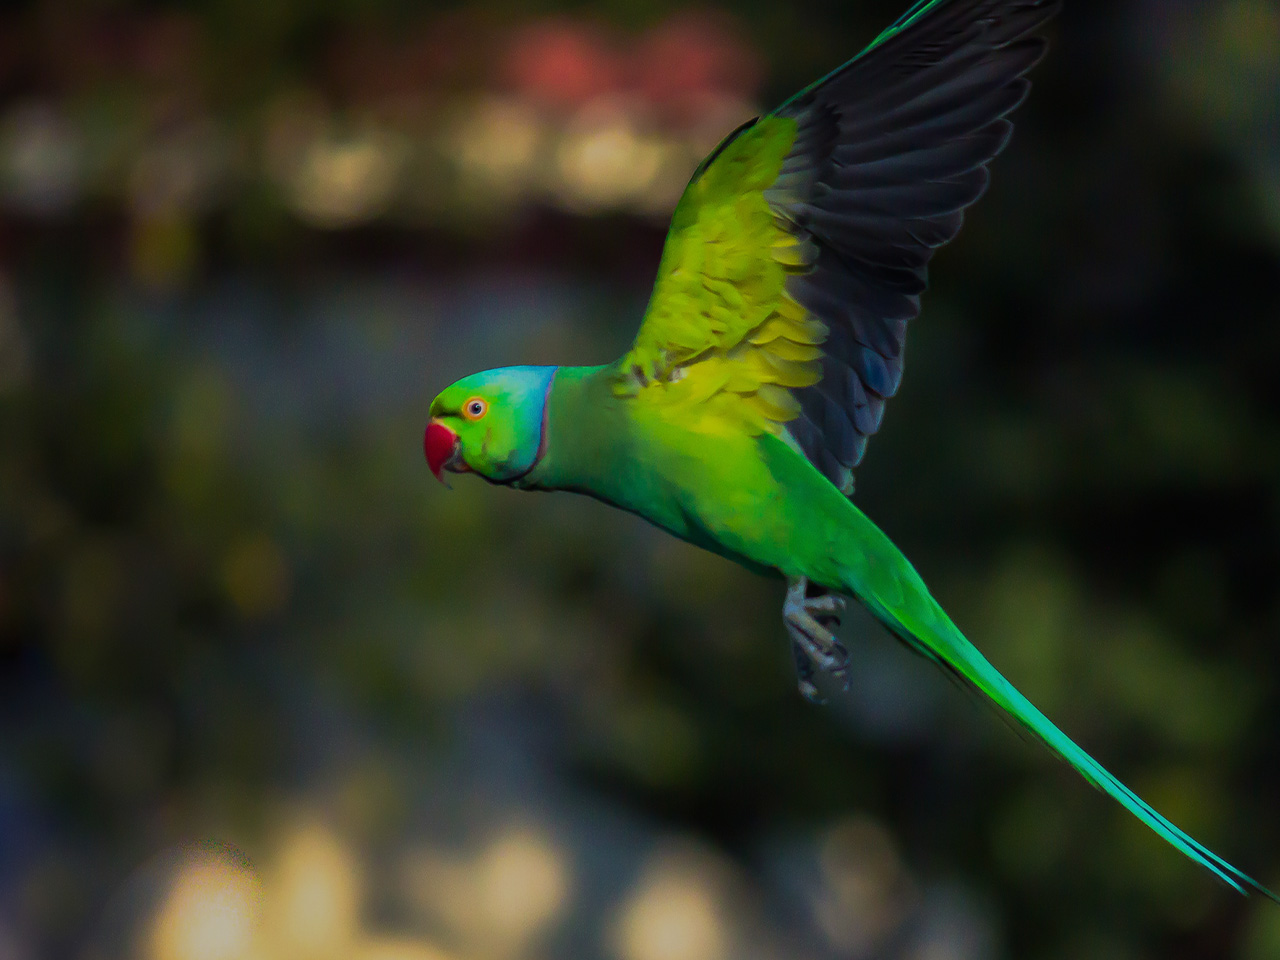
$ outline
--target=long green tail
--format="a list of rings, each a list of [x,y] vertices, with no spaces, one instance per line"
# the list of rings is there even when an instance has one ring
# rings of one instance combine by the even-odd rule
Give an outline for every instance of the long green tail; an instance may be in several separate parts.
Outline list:
[[[912,648],[952,672],[992,700],[1073,767],[1089,782],[1112,797],[1184,855],[1205,867],[1242,894],[1256,891],[1280,903],[1280,898],[1179,829],[1128,788],[1060,730],[1002,676],[965,637],[931,595],[914,568],[883,532],[855,508],[859,521],[849,554],[857,560],[844,568],[844,585],[885,625]]]

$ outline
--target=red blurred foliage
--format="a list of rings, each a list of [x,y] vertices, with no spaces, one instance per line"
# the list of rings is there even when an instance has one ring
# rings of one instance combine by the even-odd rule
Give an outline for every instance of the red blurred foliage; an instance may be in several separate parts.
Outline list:
[[[498,25],[469,10],[426,17],[404,30],[369,20],[334,33],[323,49],[317,80],[324,94],[345,105],[368,105],[407,100],[418,102],[499,83],[546,107],[571,111],[596,98],[613,93],[632,93],[678,123],[700,116],[709,98],[750,100],[762,76],[761,62],[729,14],[713,12],[680,13],[639,37],[621,35],[606,25],[567,16],[547,17],[513,27]],[[171,107],[204,102],[214,48],[199,17],[188,13],[113,9],[74,14],[58,5],[25,14],[0,13],[0,87],[66,95],[110,85],[135,84]]]
[[[701,117],[704,102],[710,97],[752,100],[764,75],[760,59],[728,15],[702,12],[676,15],[644,36],[634,50],[632,57],[634,85],[649,101],[685,122]]]
[[[623,59],[604,30],[580,21],[555,18],[538,22],[517,31],[510,42],[503,70],[504,78],[523,94],[551,107],[571,108],[622,87],[626,72]]]
[[[624,40],[590,23],[562,18],[544,20],[517,31],[509,45],[502,78],[522,94],[550,106],[569,110],[607,93],[624,92],[636,94],[668,119],[679,123],[692,122],[704,115],[707,102],[714,99],[750,100],[758,88],[763,72],[759,58],[727,13],[698,12],[678,14],[637,39]]]

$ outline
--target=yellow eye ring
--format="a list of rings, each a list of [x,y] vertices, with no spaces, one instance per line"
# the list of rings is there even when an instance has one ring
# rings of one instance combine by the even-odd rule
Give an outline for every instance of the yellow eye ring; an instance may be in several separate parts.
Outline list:
[[[465,418],[471,421],[476,421],[484,417],[488,410],[488,405],[486,401],[479,397],[473,397],[464,404],[463,410],[463,414]]]

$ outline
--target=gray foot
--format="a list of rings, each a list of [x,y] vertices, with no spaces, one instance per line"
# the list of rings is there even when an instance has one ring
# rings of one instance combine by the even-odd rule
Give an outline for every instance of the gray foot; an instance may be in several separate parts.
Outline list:
[[[805,577],[790,581],[783,611],[784,622],[792,641],[792,651],[796,666],[799,690],[810,702],[821,703],[814,680],[815,669],[828,673],[840,681],[845,691],[849,689],[848,668],[849,654],[830,629],[840,624],[839,614],[845,609],[845,598],[824,591],[815,596],[809,597],[809,582]]]

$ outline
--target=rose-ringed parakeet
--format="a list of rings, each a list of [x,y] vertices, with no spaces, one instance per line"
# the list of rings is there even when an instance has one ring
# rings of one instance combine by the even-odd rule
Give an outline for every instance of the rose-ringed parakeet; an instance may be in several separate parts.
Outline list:
[[[517,367],[485,371],[452,384],[433,401],[423,446],[432,471],[474,472],[492,483],[523,489],[577,491],[638,515],[676,536],[789,583],[782,616],[792,642],[802,693],[815,698],[815,670],[846,676],[848,655],[830,629],[847,595],[855,598],[902,641],[983,694],[1177,849],[1241,892],[1267,890],[1167,821],[1064,734],[1011,685],[959,631],[901,552],[852,502],[853,474],[902,379],[905,327],[919,311],[928,262],[960,229],[964,212],[988,186],[987,165],[1010,141],[1010,114],[1028,94],[1026,75],[1046,50],[1037,32],[1057,11],[1059,0],[921,0],[860,55],[767,114],[734,131],[696,170],[673,215],[654,290],[633,346],[620,360],[600,367]]]

